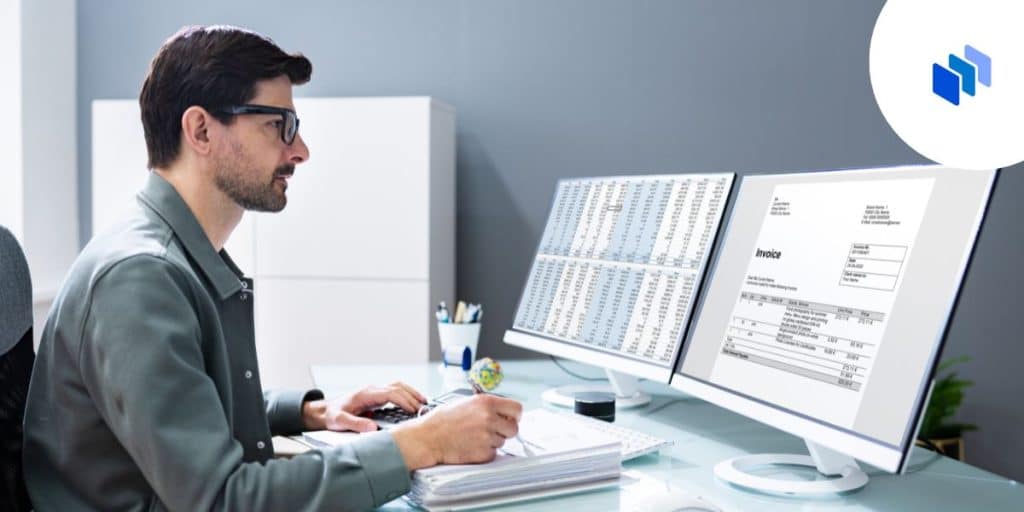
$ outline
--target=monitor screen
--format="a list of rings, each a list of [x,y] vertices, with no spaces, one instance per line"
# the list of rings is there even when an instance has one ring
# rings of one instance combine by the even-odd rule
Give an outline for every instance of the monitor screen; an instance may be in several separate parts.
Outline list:
[[[887,469],[896,470],[916,432],[918,415],[930,387],[931,375],[988,200],[996,171],[969,171],[933,166],[752,176],[744,177],[690,337],[672,385],[747,415]]]
[[[669,379],[707,261],[733,181],[733,173],[674,175],[572,179],[559,181],[552,207],[506,342],[664,382]]]

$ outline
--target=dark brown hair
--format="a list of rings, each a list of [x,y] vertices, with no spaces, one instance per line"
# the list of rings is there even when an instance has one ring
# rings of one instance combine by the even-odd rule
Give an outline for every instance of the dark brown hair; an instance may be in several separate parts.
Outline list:
[[[224,124],[233,121],[232,116],[217,112],[221,108],[247,103],[255,94],[256,82],[286,75],[293,84],[299,85],[309,81],[312,70],[311,62],[301,54],[288,54],[267,37],[251,31],[231,26],[189,26],[181,29],[164,43],[153,59],[141,90],[139,101],[148,154],[148,168],[165,168],[177,158],[181,140],[181,116],[190,106],[201,106]]]

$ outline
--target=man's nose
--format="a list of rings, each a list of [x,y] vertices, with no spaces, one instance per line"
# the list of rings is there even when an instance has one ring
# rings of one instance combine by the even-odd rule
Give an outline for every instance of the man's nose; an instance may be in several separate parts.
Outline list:
[[[309,150],[300,134],[296,134],[295,140],[293,142],[289,147],[290,154],[289,155],[289,161],[293,164],[301,164],[309,159]]]

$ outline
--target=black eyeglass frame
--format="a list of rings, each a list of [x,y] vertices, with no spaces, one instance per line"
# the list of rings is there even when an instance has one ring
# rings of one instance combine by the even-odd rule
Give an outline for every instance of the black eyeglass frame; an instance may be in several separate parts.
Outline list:
[[[262,114],[279,115],[282,117],[282,124],[280,130],[280,138],[287,146],[292,144],[298,132],[300,122],[295,111],[287,108],[252,104],[241,105],[224,107],[217,110],[217,112],[230,115]]]

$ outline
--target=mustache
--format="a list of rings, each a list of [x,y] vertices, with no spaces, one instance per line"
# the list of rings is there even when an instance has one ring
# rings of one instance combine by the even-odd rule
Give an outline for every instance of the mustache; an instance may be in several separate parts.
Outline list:
[[[287,164],[279,167],[275,169],[274,176],[275,179],[279,177],[291,177],[294,173],[295,165],[291,164]]]

